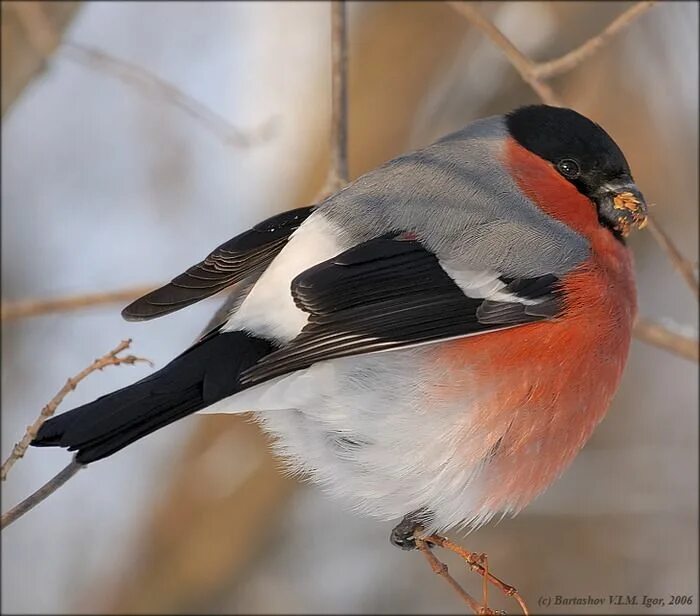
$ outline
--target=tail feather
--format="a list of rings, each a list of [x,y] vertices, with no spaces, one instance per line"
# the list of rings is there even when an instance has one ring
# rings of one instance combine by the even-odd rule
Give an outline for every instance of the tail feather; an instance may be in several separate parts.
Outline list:
[[[159,371],[130,386],[101,397],[92,402],[50,419],[42,425],[32,445],[65,447],[72,451],[77,451],[76,460],[83,464],[101,459],[160,428],[246,388],[239,381],[239,374],[275,349],[270,342],[242,332],[227,332],[211,336],[196,344]]]

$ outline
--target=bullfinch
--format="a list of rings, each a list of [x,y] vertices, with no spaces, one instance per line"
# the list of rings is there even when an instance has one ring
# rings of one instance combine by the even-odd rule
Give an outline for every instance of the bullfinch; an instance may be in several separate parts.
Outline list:
[[[144,436],[192,413],[252,413],[273,438],[278,452],[293,470],[306,474],[355,509],[384,520],[402,519],[391,535],[392,542],[407,549],[414,547],[414,528],[436,533],[456,526],[474,528],[498,514],[514,514],[524,507],[569,465],[607,411],[626,362],[637,305],[632,259],[624,238],[646,222],[646,205],[620,148],[600,126],[571,109],[534,105],[474,122],[427,147],[395,158],[315,205],[279,214],[226,242],[168,284],[140,298],[122,310],[126,320],[147,320],[172,313],[232,286],[237,302],[219,323],[165,367],[138,382],[44,422],[32,445],[68,447],[78,463],[88,464],[111,455]]]

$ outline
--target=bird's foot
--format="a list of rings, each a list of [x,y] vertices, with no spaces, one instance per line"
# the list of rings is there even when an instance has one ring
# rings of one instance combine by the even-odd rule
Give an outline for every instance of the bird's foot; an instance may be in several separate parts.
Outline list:
[[[404,550],[410,550],[417,549],[424,555],[434,573],[444,578],[450,586],[470,608],[476,614],[505,614],[505,612],[494,610],[488,607],[488,592],[489,584],[493,585],[507,596],[512,597],[518,602],[523,614],[527,616],[528,612],[526,604],[515,588],[509,585],[490,573],[487,554],[471,552],[454,543],[448,539],[438,534],[423,535],[423,526],[420,521],[426,518],[419,514],[409,514],[391,531],[390,540],[392,544]],[[456,554],[463,559],[469,569],[482,576],[482,603],[479,602],[462,588],[451,576],[448,571],[447,565],[440,561],[433,552],[434,547],[440,547]]]
[[[423,526],[421,520],[424,517],[418,513],[413,513],[405,516],[400,523],[393,528],[390,535],[390,540],[391,544],[404,550],[408,551],[417,549],[416,540],[417,536],[423,531]]]

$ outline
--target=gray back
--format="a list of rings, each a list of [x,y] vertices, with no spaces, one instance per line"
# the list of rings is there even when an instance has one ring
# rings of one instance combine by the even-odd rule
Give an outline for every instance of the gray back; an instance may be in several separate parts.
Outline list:
[[[547,216],[521,192],[501,162],[507,133],[502,115],[477,121],[423,149],[403,155],[364,175],[322,203],[319,210],[342,229],[349,245],[399,230],[415,231],[423,243],[444,262],[472,270],[487,270],[514,276],[533,277],[548,273],[562,275],[585,259],[590,251],[587,240],[563,224]]]

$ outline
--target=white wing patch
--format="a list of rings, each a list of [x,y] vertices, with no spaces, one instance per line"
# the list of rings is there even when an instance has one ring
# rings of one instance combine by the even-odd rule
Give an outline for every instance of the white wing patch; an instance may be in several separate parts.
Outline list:
[[[471,270],[461,267],[457,261],[445,262],[440,261],[441,268],[454,280],[466,296],[474,298],[484,298],[496,302],[519,303],[525,305],[535,305],[543,302],[546,298],[531,299],[506,291],[507,284],[499,278],[502,274],[496,272]]]
[[[294,233],[285,247],[267,268],[238,309],[223,327],[223,331],[232,331],[243,330],[262,337],[282,343],[288,342],[297,336],[308,320],[308,314],[299,309],[294,303],[291,293],[291,282],[300,273],[343,252],[347,247],[342,244],[337,228],[320,213],[316,211]]]

